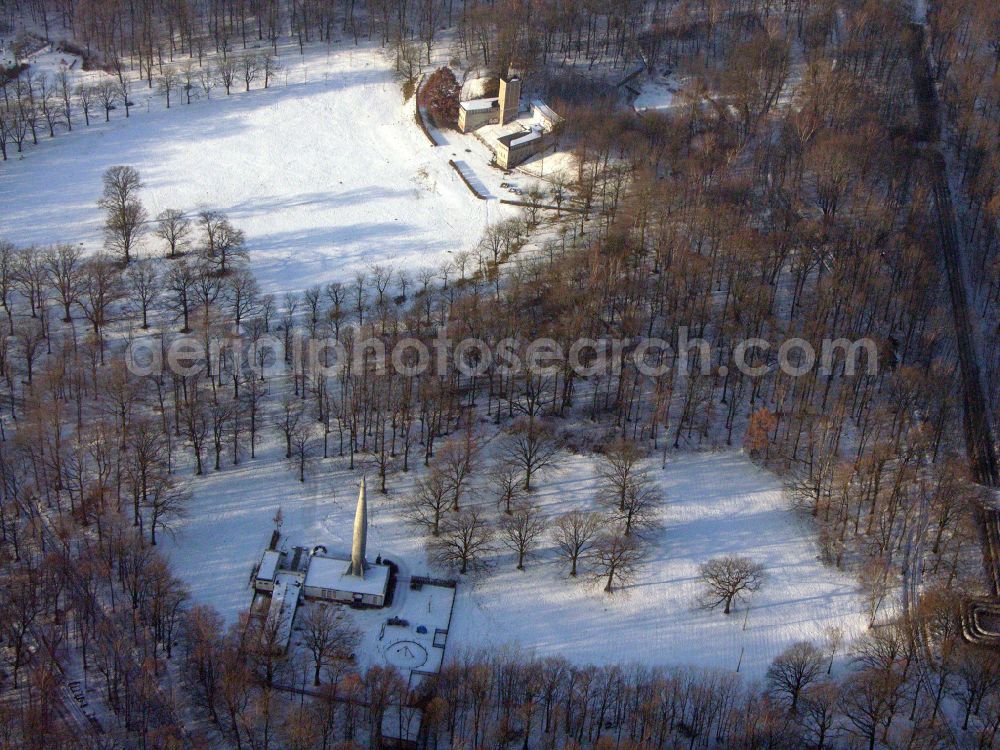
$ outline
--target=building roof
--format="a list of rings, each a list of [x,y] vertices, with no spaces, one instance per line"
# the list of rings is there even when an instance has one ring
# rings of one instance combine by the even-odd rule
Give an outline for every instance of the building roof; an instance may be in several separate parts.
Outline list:
[[[542,138],[542,133],[537,130],[517,130],[497,137],[497,142],[508,147],[508,148],[513,149],[529,144]]]
[[[366,567],[364,578],[350,574],[351,560],[314,554],[310,561],[305,580],[306,587],[343,591],[366,595],[384,595],[388,584],[389,569],[387,565],[371,564]]]
[[[275,550],[268,550],[264,552],[257,572],[256,579],[262,581],[272,581],[274,580],[281,553]]]
[[[553,123],[561,123],[565,119],[555,112],[542,101],[537,99],[532,101],[531,104],[539,116]]]
[[[268,617],[272,622],[276,621],[278,630],[276,635],[277,645],[286,651],[290,641],[292,630],[292,626],[297,608],[299,595],[301,588],[301,582],[295,575],[287,575],[279,578],[272,595]]]
[[[508,147],[513,149],[528,144],[541,138],[542,136],[538,131],[531,131],[509,141]]]
[[[499,98],[484,98],[482,99],[473,99],[460,102],[460,107],[469,111],[483,111],[498,107],[499,105]]]

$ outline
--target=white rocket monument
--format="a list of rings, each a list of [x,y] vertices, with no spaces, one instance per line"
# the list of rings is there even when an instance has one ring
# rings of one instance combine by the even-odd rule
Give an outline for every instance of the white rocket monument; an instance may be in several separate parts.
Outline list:
[[[350,574],[363,578],[367,567],[366,554],[367,522],[366,483],[364,476],[361,483],[355,518],[350,570]]]

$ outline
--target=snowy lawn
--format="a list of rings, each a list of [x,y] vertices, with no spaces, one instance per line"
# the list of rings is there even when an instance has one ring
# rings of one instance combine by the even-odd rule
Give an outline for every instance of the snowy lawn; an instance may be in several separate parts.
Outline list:
[[[28,149],[25,158],[0,165],[0,236],[19,244],[82,243],[90,250],[100,248],[102,217],[95,204],[101,189],[101,175],[109,165],[125,164],[137,167],[146,184],[142,197],[151,217],[168,207],[194,213],[203,207],[224,211],[247,236],[252,268],[268,291],[298,290],[333,280],[350,281],[354,272],[377,262],[409,269],[436,265],[449,253],[474,246],[487,222],[510,212],[497,202],[474,199],[448,164],[448,149],[432,148],[413,120],[413,100],[405,104],[387,63],[376,50],[336,49],[326,58],[315,55],[307,66],[296,56],[281,58],[286,67],[267,90],[213,90],[211,100],[184,106],[180,91],[167,111],[159,97],[146,107],[144,87],[135,84],[136,107],[127,121],[120,106],[106,126],[102,114],[92,116],[93,126],[85,129],[81,120],[73,132]],[[145,238],[146,253],[162,253],[159,240]]]
[[[450,645],[486,640],[513,643],[539,655],[560,654],[577,663],[622,663],[689,664],[735,670],[743,650],[741,673],[761,677],[772,659],[793,641],[808,639],[823,647],[826,627],[840,627],[849,641],[866,627],[855,580],[819,563],[813,530],[791,510],[777,480],[736,452],[680,454],[656,472],[667,500],[660,530],[648,536],[648,561],[631,585],[609,596],[601,591],[601,584],[585,579],[570,581],[557,566],[551,545],[523,572],[518,572],[509,554],[471,590],[460,591]],[[766,565],[770,581],[751,601],[749,615],[742,605],[729,616],[700,609],[696,603],[700,590],[698,566],[710,558],[727,554],[742,554]],[[537,492],[537,502],[555,513],[590,504],[597,508],[594,463],[590,457],[570,456]]]
[[[828,625],[842,628],[848,640],[864,629],[863,607],[852,578],[819,564],[812,530],[790,510],[776,479],[734,452],[677,455],[664,469],[654,468],[667,498],[661,529],[649,538],[649,560],[631,586],[608,597],[591,579],[570,580],[556,560],[553,544],[547,540],[523,572],[516,571],[512,552],[499,551],[488,574],[460,581],[448,645],[448,655],[490,644],[512,644],[539,655],[560,654],[579,664],[640,661],[652,664],[693,664],[734,670],[744,649],[741,673],[760,678],[775,655],[795,640],[810,639],[822,645]],[[249,575],[270,537],[271,519],[279,504],[284,510],[283,538],[288,545],[326,544],[330,551],[348,552],[360,473],[347,471],[341,458],[318,462],[304,486],[281,459],[280,445],[269,444],[256,460],[196,479],[190,515],[164,543],[177,573],[190,584],[195,601],[216,606],[230,622],[250,603]],[[445,573],[428,564],[422,533],[402,521],[401,508],[412,489],[413,473],[390,483],[390,495],[369,491],[369,556],[389,557],[401,566],[401,576]],[[753,601],[748,618],[742,606],[729,616],[696,608],[697,566],[711,556],[739,553],[765,563],[771,579]],[[597,506],[594,459],[568,454],[532,495],[547,514]],[[376,627],[388,614],[374,613],[364,639],[367,648],[378,648]],[[492,517],[496,512],[492,497],[476,492]],[[360,655],[364,662],[378,661],[377,653]]]

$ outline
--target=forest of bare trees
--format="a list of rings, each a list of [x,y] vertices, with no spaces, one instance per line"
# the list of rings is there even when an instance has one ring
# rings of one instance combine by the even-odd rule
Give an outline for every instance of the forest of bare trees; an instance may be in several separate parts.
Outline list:
[[[0,4],[0,24],[22,14],[108,72],[101,82],[74,89],[66,76],[3,73],[0,152],[5,161],[45,138],[128,111],[132,86],[155,88],[168,106],[268,86],[279,68],[278,41],[374,40],[420,66],[436,46],[450,45],[468,65],[499,75],[512,66],[534,74],[565,113],[576,173],[545,187],[550,209],[486,228],[483,241],[441,267],[404,271],[380,264],[347,280],[278,297],[259,290],[240,228],[224,214],[181,206],[148,216],[141,175],[127,164],[110,169],[93,207],[104,218],[105,252],[86,256],[75,243],[39,248],[0,237],[0,409],[0,636],[3,646],[0,748],[111,747],[112,740],[60,710],[64,667],[79,660],[96,679],[108,709],[135,747],[327,748],[352,743],[382,749],[387,710],[402,703],[423,709],[423,747],[913,747],[995,747],[1000,740],[1000,678],[996,656],[962,640],[961,601],[984,588],[977,509],[990,501],[969,471],[962,432],[963,404],[929,180],[919,149],[909,56],[910,15],[903,2],[495,3],[279,0],[115,3],[24,0]],[[408,514],[439,564],[472,576],[504,549],[528,569],[541,537],[554,539],[567,576],[592,575],[612,596],[644,559],[646,534],[664,503],[640,468],[684,448],[735,445],[778,474],[815,528],[823,560],[858,577],[873,625],[919,561],[925,590],[918,600],[853,644],[847,673],[830,674],[839,641],[796,644],[776,659],[762,687],[727,673],[621,665],[599,668],[493,652],[455,654],[438,677],[412,692],[391,668],[357,672],[330,643],[333,623],[310,621],[311,663],[278,659],[267,624],[249,614],[228,631],[217,614],[193,602],[157,549],[188,506],[187,468],[199,475],[251,460],[265,432],[281,439],[290,482],[305,481],[315,462],[337,458],[376,474],[380,490],[396,472],[421,472]],[[1000,405],[998,87],[1000,12],[992,2],[946,0],[931,2],[929,34],[975,295],[992,416]],[[513,374],[497,355],[470,378],[453,365],[416,374],[370,366],[365,341],[435,340],[444,328],[452,340],[515,341],[517,355],[534,339],[634,342],[604,353],[618,365],[587,376],[567,367]],[[547,524],[531,493],[567,443],[600,452],[602,513],[572,511]],[[650,69],[679,66],[687,76],[673,113],[637,115],[620,103],[613,79],[641,61]],[[828,364],[794,375],[777,366],[778,346],[740,350],[743,341],[844,341]],[[767,580],[752,561],[715,559],[703,569],[721,607]],[[310,365],[303,341],[330,338],[364,365],[329,377]],[[181,333],[189,344],[172,368],[126,367],[124,350],[140,339],[164,359]],[[663,338],[673,349],[645,353],[658,374],[648,374],[630,357],[640,337]],[[480,477],[496,496],[495,512],[465,501]],[[487,460],[474,424],[484,420],[497,429],[496,448]],[[865,366],[850,372],[851,341],[875,341]],[[542,223],[549,231],[541,254],[522,251]],[[753,375],[731,365],[738,355],[757,368]],[[289,686],[317,693],[304,701]]]

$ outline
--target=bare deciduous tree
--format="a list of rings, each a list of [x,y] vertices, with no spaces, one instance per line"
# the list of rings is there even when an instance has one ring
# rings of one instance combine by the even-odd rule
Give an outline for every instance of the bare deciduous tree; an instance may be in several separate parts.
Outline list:
[[[5,240],[0,240],[0,304],[3,308],[8,318],[8,330],[10,335],[14,334],[13,319],[13,293],[17,284],[17,267],[19,255],[13,243]]]
[[[203,241],[201,252],[204,259],[219,275],[225,275],[234,263],[248,259],[244,233],[232,225],[228,218],[220,212],[206,210],[199,213],[198,223],[203,233]]]
[[[314,668],[314,685],[321,685],[321,669],[334,658],[349,658],[358,644],[360,633],[339,617],[336,608],[313,602],[307,609],[305,617],[301,620],[300,627],[304,644],[312,656]]]
[[[875,556],[867,559],[862,567],[859,577],[867,605],[867,613],[870,627],[874,627],[880,609],[886,598],[894,588],[895,577],[892,569],[884,558]]]
[[[493,551],[494,529],[476,508],[471,508],[451,515],[442,522],[440,535],[433,540],[431,546],[432,556],[438,563],[459,568],[459,573],[464,575],[471,569],[479,569],[486,565],[485,556]]]
[[[249,92],[252,83],[258,76],[261,70],[261,61],[257,54],[244,54],[240,60],[240,68],[245,85],[245,90]]]
[[[220,60],[217,66],[217,70],[218,78],[222,83],[226,91],[227,96],[230,95],[239,70],[239,62],[233,55]]]
[[[559,554],[562,559],[570,564],[570,576],[574,577],[578,576],[578,563],[585,557],[592,547],[602,527],[604,521],[601,514],[576,510],[565,513],[556,519],[553,533]]]
[[[224,285],[224,293],[229,305],[234,330],[238,332],[245,318],[257,309],[259,294],[259,286],[256,278],[250,270],[245,268],[239,268],[228,277]]]
[[[263,75],[263,83],[265,90],[269,87],[271,80],[274,76],[281,68],[279,61],[272,52],[268,51],[261,55],[260,62],[260,68]]]
[[[144,505],[149,515],[150,544],[155,546],[157,542],[157,530],[170,530],[173,521],[184,517],[191,495],[187,489],[176,481],[173,475],[162,472],[158,472],[151,480],[144,501]]]
[[[413,497],[408,504],[406,511],[407,518],[412,522],[425,527],[435,537],[439,536],[441,520],[450,506],[451,496],[443,476],[433,465],[422,478],[418,480]]]
[[[95,102],[96,94],[93,86],[81,83],[77,85],[75,91],[76,97],[85,116],[85,124],[88,128],[90,124],[89,118]]]
[[[42,353],[42,348],[45,341],[44,329],[40,321],[34,320],[28,320],[17,327],[15,336],[25,363],[26,379],[29,386],[33,385],[35,364]]]
[[[81,248],[75,246],[62,244],[48,249],[43,256],[43,262],[52,285],[55,290],[64,311],[63,321],[68,322],[72,321],[71,306],[77,302],[81,293],[83,264]]]
[[[827,746],[827,742],[834,730],[839,715],[840,691],[839,687],[834,681],[824,680],[807,686],[802,692],[800,700],[799,723],[805,733],[811,740],[811,745],[821,750]]]
[[[629,440],[619,439],[608,446],[599,464],[598,472],[606,493],[616,499],[620,510],[624,512],[626,496],[630,487],[636,483],[637,477],[641,472],[641,462],[644,457],[644,453],[634,442]]]
[[[766,572],[764,566],[745,557],[730,555],[718,558],[714,558],[700,566],[699,573],[705,587],[702,604],[710,610],[724,604],[724,614],[730,614],[733,602],[747,597],[761,588],[766,580]]]
[[[286,394],[281,403],[281,410],[275,421],[275,425],[284,437],[286,450],[285,459],[292,459],[293,443],[293,438],[297,429],[304,416],[304,406],[300,400]]]
[[[488,474],[489,483],[496,495],[498,508],[502,508],[505,513],[509,515],[522,496],[523,492],[521,473],[519,465],[507,458],[500,458],[491,464]]]
[[[104,112],[106,122],[110,122],[110,112],[115,109],[119,98],[119,91],[114,82],[109,79],[102,78],[94,88],[95,95]]]
[[[531,490],[531,479],[552,465],[559,451],[558,443],[552,430],[547,424],[534,419],[523,419],[514,423],[507,434],[502,438],[500,452],[503,458],[510,461],[519,468],[524,479],[523,487],[527,491]]]
[[[164,277],[164,285],[168,293],[168,305],[182,322],[181,333],[187,333],[191,330],[190,325],[190,313],[195,301],[195,289],[200,273],[198,267],[182,259],[170,268]]]
[[[869,750],[874,750],[882,729],[886,729],[894,714],[903,679],[894,671],[873,670],[869,669],[853,674],[842,689],[841,710],[850,723],[850,732],[866,740]]]
[[[788,700],[790,711],[794,713],[798,710],[799,699],[802,691],[822,675],[825,658],[822,651],[808,641],[801,641],[791,645],[774,659],[767,672],[767,683],[772,692]]]
[[[500,534],[502,543],[514,552],[517,557],[516,569],[524,571],[524,563],[527,556],[531,554],[546,530],[546,522],[536,505],[524,504],[515,508],[512,514],[502,518],[500,525]]]
[[[594,575],[597,579],[605,581],[604,591],[610,594],[618,587],[626,585],[633,580],[644,557],[643,551],[635,539],[619,533],[611,533],[600,536],[589,555],[593,567]]]
[[[132,264],[125,273],[125,280],[132,297],[141,312],[142,321],[141,326],[144,330],[149,327],[148,314],[151,307],[160,295],[160,279],[155,266],[149,259],[143,259]]]
[[[652,528],[657,525],[658,513],[662,505],[662,496],[657,486],[644,475],[640,474],[631,480],[626,488],[624,499],[616,512],[616,516],[622,526],[623,532],[626,536]]]
[[[1000,690],[1000,665],[985,647],[968,644],[963,644],[958,652],[954,679],[950,684],[949,691],[962,707],[963,715],[962,729],[967,731],[971,715],[978,710],[981,703],[985,697]]]
[[[111,258],[102,253],[88,259],[85,265],[83,287],[79,302],[86,318],[91,325],[99,346],[102,364],[104,355],[103,332],[113,304],[119,301],[124,293],[121,274]]]
[[[478,442],[472,430],[465,430],[462,435],[456,438],[447,440],[438,450],[434,464],[441,476],[452,499],[452,509],[458,511],[461,506],[461,497],[466,489],[476,468],[476,464],[479,451]]]
[[[316,423],[312,421],[299,419],[291,432],[290,439],[293,459],[298,475],[299,481],[304,483],[306,470],[313,455],[316,432]]]
[[[180,210],[174,209],[166,209],[157,215],[154,234],[165,242],[168,248],[167,257],[173,258],[179,253],[183,252],[187,245],[190,229],[190,222]]]
[[[118,255],[126,264],[131,260],[136,244],[142,233],[147,216],[138,195],[143,185],[138,171],[134,167],[118,165],[108,168],[102,177],[103,185],[102,196],[98,202],[98,206],[105,211],[105,242],[108,250]]]
[[[159,93],[165,97],[166,107],[168,110],[171,105],[171,95],[180,85],[180,77],[176,71],[170,67],[165,67],[159,77],[157,89]]]

